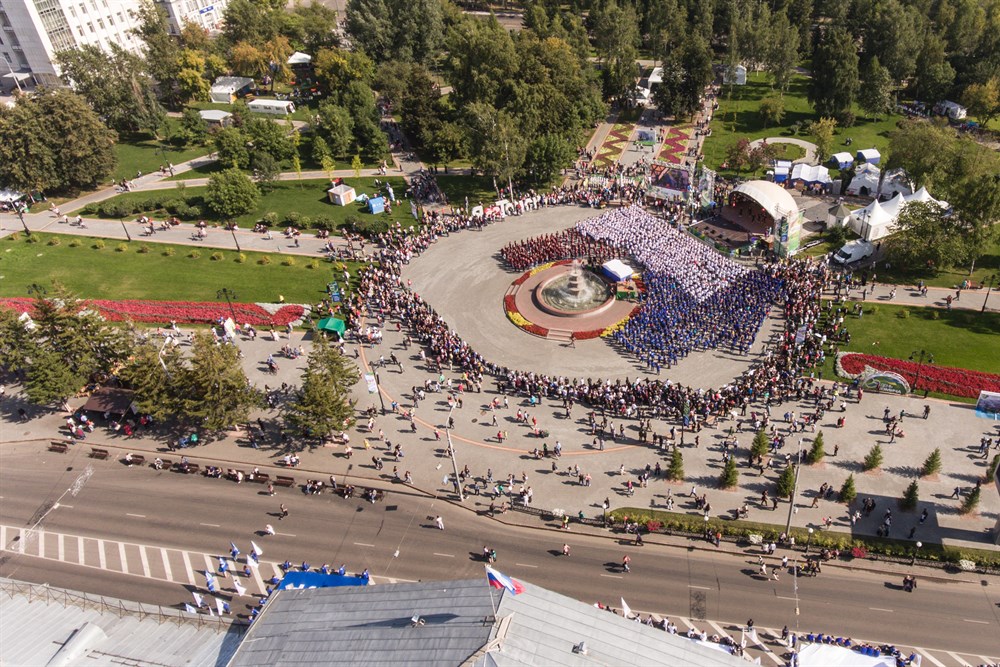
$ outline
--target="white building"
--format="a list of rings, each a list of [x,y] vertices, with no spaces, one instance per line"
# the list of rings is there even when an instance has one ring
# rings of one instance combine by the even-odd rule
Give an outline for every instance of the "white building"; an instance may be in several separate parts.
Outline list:
[[[171,32],[177,34],[185,23],[191,23],[202,27],[210,32],[215,32],[221,29],[223,21],[223,15],[229,0],[157,0],[158,4],[167,12]]]
[[[8,91],[19,85],[61,85],[54,59],[59,51],[91,45],[106,49],[113,43],[131,51],[137,51],[142,47],[141,40],[131,32],[137,26],[132,12],[140,6],[138,0],[0,0],[0,50],[5,62],[0,62],[0,79],[3,89]]]

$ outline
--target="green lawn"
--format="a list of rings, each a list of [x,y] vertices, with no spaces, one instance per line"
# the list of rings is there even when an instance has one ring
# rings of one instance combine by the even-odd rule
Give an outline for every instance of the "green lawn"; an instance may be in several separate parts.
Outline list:
[[[34,283],[46,284],[55,279],[81,297],[93,298],[212,301],[222,287],[234,289],[240,302],[276,302],[281,294],[288,303],[316,303],[323,297],[325,286],[333,275],[334,265],[325,261],[263,253],[247,252],[245,263],[237,263],[237,252],[168,244],[131,242],[123,253],[116,250],[122,242],[104,240],[105,248],[95,249],[96,238],[35,233],[42,242],[29,244],[23,236],[0,240],[0,296],[27,296],[27,286]],[[222,260],[211,260],[210,255],[222,252]],[[293,260],[294,266],[284,266],[282,261]],[[58,240],[58,246],[48,245],[53,238]],[[266,256],[268,265],[258,263]],[[192,252],[198,252],[198,258],[189,257]],[[76,247],[70,247],[74,241],[81,243]],[[138,252],[145,247],[149,249],[147,253]]]
[[[886,268],[884,264],[880,264],[877,269],[878,280],[900,284],[913,284],[922,279],[930,286],[953,288],[958,286],[966,279],[982,284],[987,284],[991,275],[996,275],[1000,281],[1000,239],[984,247],[982,256],[976,261],[975,270],[970,277],[968,266],[943,269],[932,272],[922,267],[915,269],[907,267],[894,267]],[[994,286],[1000,286],[995,280]]]
[[[493,178],[477,176],[443,174],[440,170],[436,178],[441,189],[448,198],[450,204],[457,207],[464,206],[467,197],[470,205],[475,206],[481,203],[489,203],[495,201],[497,195],[493,185]]]
[[[912,308],[880,304],[876,301],[869,301],[860,320],[851,315],[846,318],[845,324],[852,337],[850,345],[841,347],[842,351],[855,351],[895,358],[907,359],[913,351],[925,350],[934,356],[936,365],[958,367],[1000,374],[1000,313],[981,313],[976,311]],[[962,296],[980,306],[985,293],[967,293]],[[909,318],[900,318],[898,313],[904,309],[910,312]],[[885,289],[880,287],[879,294],[886,295]],[[877,307],[877,313],[870,312]],[[935,313],[940,319],[933,319]]]
[[[806,125],[818,119],[807,99],[808,77],[796,74],[784,96],[786,112],[780,126],[765,128],[759,113],[760,100],[778,93],[771,88],[771,76],[765,72],[749,73],[746,86],[724,86],[718,99],[720,106],[714,115],[711,125],[712,135],[706,138],[704,145],[705,164],[715,170],[725,161],[728,148],[744,137],[754,140],[767,137],[792,137],[789,127],[795,123]],[[893,116],[874,123],[858,109],[854,109],[858,119],[854,127],[837,129],[834,152],[845,150],[853,153],[860,149],[874,147],[882,151],[888,146],[888,132],[894,128],[899,116]],[[796,137],[809,141],[813,140],[803,128]],[[850,138],[854,141],[849,148],[844,145],[846,138]]]
[[[348,216],[354,214],[366,221],[373,218],[360,203],[342,207],[329,203],[326,193],[329,182],[325,179],[304,179],[274,183],[273,190],[263,197],[255,210],[235,219],[241,227],[252,227],[265,213],[276,212],[280,222],[287,213],[294,212],[312,218],[324,216],[330,219],[336,228],[342,226]],[[164,201],[171,199],[184,200],[188,205],[198,207],[202,212],[201,219],[219,222],[223,221],[208,211],[203,199],[207,187],[186,187],[181,189],[125,193],[112,198],[107,202],[150,202],[154,198]],[[403,200],[402,205],[393,208],[392,214],[382,214],[377,217],[407,226],[414,223],[408,202]],[[354,187],[358,195],[374,193],[373,177],[345,178],[345,183]],[[401,177],[381,177],[381,181],[391,184],[397,199],[403,199],[407,186]],[[165,214],[163,210],[149,205],[143,213],[162,218]],[[84,207],[85,215],[102,217],[96,208]],[[128,218],[138,217],[136,213]]]
[[[212,150],[207,146],[196,145],[192,146],[178,145],[168,139],[160,141],[147,134],[120,137],[119,143],[115,145],[115,152],[118,158],[118,166],[113,174],[115,180],[135,178],[139,170],[144,174],[155,172],[167,162],[178,164],[207,154]],[[179,121],[174,118],[168,118],[166,136],[173,136],[179,128]]]

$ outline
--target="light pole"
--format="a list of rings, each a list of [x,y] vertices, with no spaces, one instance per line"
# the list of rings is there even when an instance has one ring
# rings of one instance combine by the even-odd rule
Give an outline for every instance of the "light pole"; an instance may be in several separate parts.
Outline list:
[[[236,248],[238,252],[242,252],[241,248],[238,242],[235,232],[235,226],[231,224],[229,226]]]
[[[465,498],[463,489],[459,474],[456,455],[451,436],[450,429],[446,428],[446,434],[448,445],[448,450],[453,466],[454,475],[456,490],[460,501],[464,502]]]
[[[125,224],[125,222],[124,218],[121,218],[120,221],[127,239],[127,241],[131,242],[131,237],[129,232]]]
[[[225,298],[226,301],[229,307],[234,324],[238,323],[237,317],[232,302],[237,296],[233,291],[227,288],[222,288],[217,293],[217,298]]]
[[[981,311],[981,312],[985,312],[987,305],[988,299],[992,288],[997,277],[996,274],[990,275],[988,288]]]
[[[915,548],[912,555],[911,561],[911,565],[914,565],[920,548],[922,547],[922,542],[918,541],[915,544]]]
[[[814,530],[811,526],[807,530],[808,535],[806,544],[805,553],[808,553],[810,548],[811,540]]]
[[[378,371],[373,369],[373,374],[381,407],[381,414],[384,415],[386,414],[386,410],[380,386],[380,380],[379,376]]]
[[[795,459],[795,471],[792,494],[791,493],[790,504],[786,524],[785,533],[790,539],[791,537],[790,530],[792,518],[794,511],[795,502],[797,491],[797,485],[801,460],[802,444],[802,440],[800,437],[798,444],[798,450]]]
[[[911,352],[908,360],[912,361],[916,360],[918,364],[917,375],[914,382],[913,390],[914,394],[917,390],[917,386],[921,378],[923,365],[926,363],[933,364],[934,360],[933,354],[921,350]]]
[[[27,236],[31,237],[31,231],[26,224],[23,213],[23,206],[15,204],[14,209],[22,225]]]

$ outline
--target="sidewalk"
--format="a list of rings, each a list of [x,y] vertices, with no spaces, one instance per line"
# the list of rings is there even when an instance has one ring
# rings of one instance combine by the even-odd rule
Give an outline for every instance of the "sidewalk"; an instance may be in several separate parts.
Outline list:
[[[973,290],[962,290],[959,299],[955,300],[957,290],[938,287],[928,287],[928,296],[921,296],[918,289],[912,285],[898,285],[879,283],[874,289],[870,284],[864,288],[854,288],[848,294],[848,300],[854,302],[862,302],[862,290],[866,291],[865,302],[872,305],[890,305],[939,308],[948,309],[946,298],[952,296],[951,309],[956,310],[982,311],[984,303],[988,312],[1000,312],[1000,297],[995,294],[996,290],[977,289]],[[834,299],[835,295],[832,291],[823,295],[823,299]],[[895,296],[890,299],[890,295],[893,289],[897,290]]]

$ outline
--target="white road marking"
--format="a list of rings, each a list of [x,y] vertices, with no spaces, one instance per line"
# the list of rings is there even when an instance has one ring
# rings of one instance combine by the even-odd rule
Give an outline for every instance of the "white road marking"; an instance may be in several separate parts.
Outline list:
[[[183,561],[185,566],[186,574],[188,578],[188,584],[194,584],[195,581],[194,576],[194,571],[193,571],[188,551],[181,551]]]
[[[355,542],[354,545],[357,546],[369,547],[374,548],[375,544],[361,543]]]
[[[949,656],[950,656],[959,663],[963,667],[971,667],[968,662],[953,652],[947,652]]]
[[[65,554],[64,535],[59,533],[58,538],[58,559],[61,563],[65,560]]]
[[[44,546],[45,538],[46,533],[45,533],[44,529],[40,529],[37,533],[38,543],[38,556],[45,556]]]
[[[433,555],[444,557],[454,558],[455,556],[452,554],[447,554],[435,552],[434,551]]]
[[[6,530],[7,530],[6,526],[0,525],[0,547],[5,548],[7,540],[6,539]]]
[[[146,518],[146,515],[129,513],[126,513],[126,516],[129,516],[137,518]]]
[[[251,567],[251,573],[253,580],[257,583],[259,592],[263,596],[266,592],[266,586],[261,575],[259,567]]]
[[[694,589],[705,590],[714,590],[710,587],[701,586],[693,585],[688,585],[688,588]]]
[[[610,578],[621,579],[625,578],[624,577],[620,575],[602,574],[599,576]]]
[[[296,535],[294,534],[285,533],[281,532],[276,532],[275,535],[278,535],[292,537],[296,537]],[[373,546],[375,545],[370,545]]]
[[[989,625],[990,623],[986,621],[970,619],[963,619],[963,621],[971,623],[984,624]]]
[[[881,608],[869,607],[870,610],[885,612],[889,613],[893,613],[893,610],[889,609]]]
[[[105,544],[104,540],[97,539],[98,545],[99,565],[102,570],[106,570],[107,568],[105,549]]]
[[[796,597],[780,596],[776,596],[777,599],[780,599],[792,601],[796,601]]]
[[[208,523],[201,523],[198,525],[209,527],[217,527],[215,528],[222,527],[218,524]]]
[[[696,629],[694,625],[687,618],[678,616],[677,618],[689,629]]]
[[[930,662],[939,667],[946,667],[946,665],[940,661],[935,658],[926,651],[918,648],[917,651],[919,653]]]
[[[540,566],[527,564],[519,563],[515,563],[516,567],[517,566],[532,568],[536,568],[536,569]]]
[[[72,505],[67,505],[59,503],[57,503],[57,506],[62,509],[72,509],[75,507]]]
[[[118,542],[118,546],[120,559],[120,565],[122,573],[129,573],[127,565],[127,559],[125,547],[125,544],[121,542]]]
[[[77,537],[78,543],[78,554],[79,564],[86,565],[85,552],[85,543],[83,537]]]
[[[164,548],[160,548],[161,557],[165,573],[167,579],[173,581],[172,569],[170,564],[167,550]]]
[[[145,550],[145,546],[139,546],[139,551],[141,563],[143,571],[143,575],[148,578],[150,575],[150,570],[149,566],[148,557]]]

